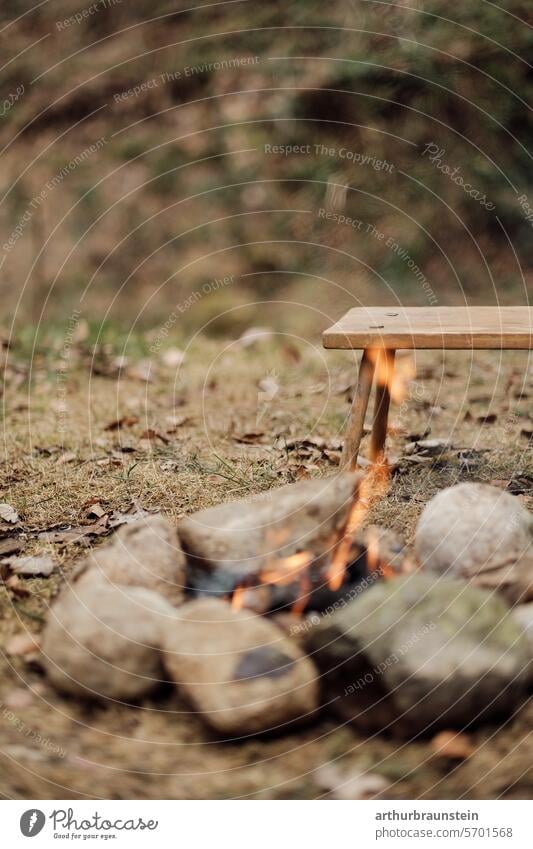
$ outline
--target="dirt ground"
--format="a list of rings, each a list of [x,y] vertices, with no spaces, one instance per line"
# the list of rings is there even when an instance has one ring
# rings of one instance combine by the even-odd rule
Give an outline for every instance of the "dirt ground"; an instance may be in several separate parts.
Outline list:
[[[531,798],[533,791],[531,756],[532,702],[500,727],[484,727],[468,732],[475,752],[464,762],[434,756],[429,740],[400,741],[381,736],[366,738],[329,715],[280,737],[250,738],[233,745],[212,738],[174,691],[163,691],[135,706],[116,703],[100,706],[60,696],[46,683],[35,657],[7,655],[4,650],[13,634],[40,631],[48,608],[86,548],[104,541],[112,517],[129,511],[158,509],[174,520],[202,507],[253,494],[295,480],[334,473],[355,374],[351,354],[322,351],[318,338],[313,345],[273,338],[247,346],[232,340],[195,340],[178,368],[179,351],[167,347],[146,363],[146,340],[109,344],[94,350],[84,338],[72,339],[66,356],[64,339],[49,339],[39,351],[31,352],[21,341],[6,349],[1,500],[19,512],[19,524],[0,523],[1,554],[15,540],[21,554],[51,553],[57,565],[49,578],[23,578],[15,585],[0,584],[0,792],[4,798],[319,798],[324,792],[313,773],[321,764],[333,762],[344,773],[367,771],[384,776],[390,783],[386,798]],[[532,507],[531,404],[533,381],[526,352],[449,353],[445,357],[439,352],[416,355],[416,378],[409,387],[406,401],[392,410],[391,451],[397,463],[388,494],[369,517],[411,539],[416,519],[427,500],[443,486],[466,480],[496,482]],[[436,456],[406,455],[405,445],[424,437],[443,441]]]

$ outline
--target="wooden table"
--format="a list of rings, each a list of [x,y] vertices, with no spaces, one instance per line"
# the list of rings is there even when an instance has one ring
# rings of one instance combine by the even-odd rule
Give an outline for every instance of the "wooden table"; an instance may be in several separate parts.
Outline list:
[[[525,306],[501,307],[365,307],[351,309],[334,325],[323,333],[324,348],[335,349],[363,349],[357,386],[352,404],[341,462],[343,468],[355,468],[372,386],[377,367],[380,375],[376,389],[374,414],[371,438],[371,459],[375,462],[383,462],[390,400],[390,381],[394,368],[395,351],[401,349],[459,349],[463,350],[486,349],[500,350],[507,349],[531,350],[533,334],[533,308]]]

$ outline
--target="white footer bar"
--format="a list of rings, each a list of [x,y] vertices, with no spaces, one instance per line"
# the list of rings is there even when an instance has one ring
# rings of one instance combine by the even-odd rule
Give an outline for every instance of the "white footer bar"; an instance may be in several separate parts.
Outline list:
[[[442,801],[413,802],[301,801],[33,801],[4,801],[0,810],[2,817],[2,845],[6,847],[31,846],[35,848],[76,844],[125,847],[180,847],[206,849],[282,849],[286,847],[364,849],[370,846],[403,848],[429,845],[437,847],[518,847],[522,849],[533,846],[533,803],[529,801],[494,802]]]

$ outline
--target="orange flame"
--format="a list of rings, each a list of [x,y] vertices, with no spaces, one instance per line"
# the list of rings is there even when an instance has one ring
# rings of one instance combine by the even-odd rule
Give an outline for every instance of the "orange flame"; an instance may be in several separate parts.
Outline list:
[[[387,560],[383,559],[379,543],[379,534],[376,528],[370,527],[368,530],[368,536],[366,548],[367,554],[367,568],[369,573],[379,572],[382,578],[387,580],[395,576],[396,572]]]
[[[307,552],[301,552],[284,558],[280,558],[269,567],[268,565],[261,571],[260,576],[261,580],[268,583],[284,585],[289,584],[303,571],[307,569],[313,559],[311,553]]]
[[[375,368],[376,381],[381,385],[388,388],[391,399],[394,403],[402,403],[407,396],[409,383],[414,379],[416,371],[414,360],[410,355],[395,357],[385,356],[385,349],[380,347],[373,347],[368,350],[369,357]]]
[[[337,542],[328,572],[328,586],[333,591],[338,590],[343,582],[348,564],[354,532],[360,528],[372,505],[384,495],[388,487],[389,479],[389,472],[387,463],[381,463],[371,467],[364,476],[355,491],[344,528]]]
[[[374,527],[368,530],[367,553],[367,564],[369,572],[374,572],[380,565],[380,556],[378,534]]]
[[[313,559],[312,553],[305,551],[283,558],[262,570],[260,576],[265,583],[284,585],[298,583],[298,596],[291,609],[292,615],[301,615],[307,605],[308,595],[312,588],[309,567]]]
[[[243,609],[246,591],[245,587],[238,587],[234,589],[231,601],[232,609],[237,611]]]
[[[372,506],[386,494],[390,479],[390,470],[385,457],[380,453],[373,464],[364,475],[355,489],[343,528],[330,540],[333,551],[327,571],[327,580],[330,590],[337,591],[342,586],[350,559],[354,533],[361,527]],[[293,613],[300,613],[305,609],[308,593],[312,588],[309,569],[314,557],[311,552],[305,551],[287,557],[271,559],[261,571],[260,580],[268,584],[286,585],[298,582],[300,595],[292,609]],[[400,404],[406,397],[409,383],[415,376],[415,366],[413,358],[403,356],[396,359],[382,347],[369,348],[369,356],[375,367],[375,374],[378,384],[387,387],[391,400]],[[367,563],[369,573],[379,571],[385,579],[395,575],[394,569],[381,558],[378,535],[370,532],[367,548]],[[246,588],[238,588],[234,591],[232,603],[234,609],[240,609],[245,605]],[[288,534],[288,529],[273,529],[272,534],[277,545],[283,545]]]

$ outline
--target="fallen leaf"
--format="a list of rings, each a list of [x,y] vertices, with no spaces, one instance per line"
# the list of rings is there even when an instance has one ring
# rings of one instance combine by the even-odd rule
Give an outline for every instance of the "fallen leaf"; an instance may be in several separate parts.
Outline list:
[[[166,423],[168,427],[166,431],[168,433],[175,433],[178,428],[188,423],[192,423],[194,421],[193,417],[186,415],[177,416],[175,415],[170,415],[166,417]]]
[[[82,506],[85,511],[85,515],[89,518],[93,518],[100,519],[107,514],[108,511],[103,507],[98,500],[94,499],[87,502]]]
[[[162,434],[158,431],[152,428],[148,428],[140,434],[140,439],[153,440],[157,439],[161,440],[165,444],[169,444],[170,440],[166,436]]]
[[[12,571],[17,575],[29,576],[40,575],[47,577],[51,574],[55,566],[54,562],[49,555],[43,555],[39,556],[12,557],[6,561]]]
[[[430,746],[436,756],[448,758],[456,760],[465,760],[473,754],[475,749],[469,737],[465,734],[459,733],[452,731],[442,731],[432,739]]]
[[[514,495],[529,495],[533,494],[533,478],[527,475],[517,474],[512,477],[508,482],[506,488],[507,491]]]
[[[343,443],[341,439],[327,439],[320,437],[307,437],[302,439],[294,439],[285,441],[280,447],[284,447],[288,449],[315,448],[322,450],[341,450]]]
[[[427,439],[406,444],[403,452],[407,455],[421,455],[427,457],[437,456],[451,449],[452,447],[451,443],[447,440],[437,439]]]
[[[256,444],[261,442],[265,435],[264,431],[257,431],[233,436],[233,440],[239,443],[246,444]]]
[[[58,457],[56,461],[56,465],[62,465],[67,464],[76,460],[77,456],[75,452],[65,452]]]
[[[286,359],[292,363],[296,365],[300,363],[302,356],[300,351],[295,344],[289,342],[285,342],[282,346],[282,352]]]
[[[111,422],[103,428],[106,431],[114,431],[119,430],[124,427],[130,427],[138,423],[139,419],[135,416],[130,415],[126,415],[122,417]]]
[[[14,508],[10,505],[6,503],[0,503],[0,518],[5,522],[12,524],[16,524],[19,520],[19,515]]]
[[[31,594],[27,587],[26,583],[22,581],[18,575],[11,575],[5,582],[7,589],[18,597],[21,598],[28,598]]]
[[[142,509],[137,509],[130,512],[113,511],[109,518],[109,528],[115,528],[125,524],[130,524],[139,521],[139,520],[152,515],[157,511],[150,511]]]
[[[300,464],[293,468],[293,467],[290,468],[290,472],[293,479],[297,480],[306,479],[310,477],[309,472],[305,466]]]
[[[52,543],[67,545],[78,543],[84,544],[86,536],[100,536],[109,533],[109,516],[106,514],[100,521],[90,525],[80,527],[54,531],[40,531],[37,539]]]

